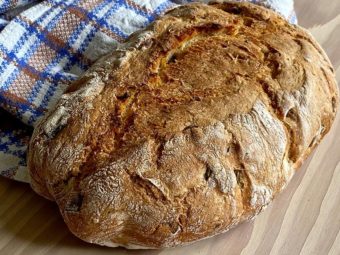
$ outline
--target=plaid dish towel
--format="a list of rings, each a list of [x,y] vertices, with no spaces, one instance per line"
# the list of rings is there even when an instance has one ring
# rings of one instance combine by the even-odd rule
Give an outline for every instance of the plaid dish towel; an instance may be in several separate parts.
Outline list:
[[[69,85],[91,66],[97,59],[113,50],[133,32],[146,26],[167,10],[178,5],[194,1],[186,0],[47,0],[43,1],[31,0],[0,0],[0,165],[0,175],[20,181],[29,182],[26,164],[26,152],[31,133],[35,124],[56,102]],[[292,23],[297,22],[293,6],[293,0],[248,0],[248,1],[266,6],[279,12]]]

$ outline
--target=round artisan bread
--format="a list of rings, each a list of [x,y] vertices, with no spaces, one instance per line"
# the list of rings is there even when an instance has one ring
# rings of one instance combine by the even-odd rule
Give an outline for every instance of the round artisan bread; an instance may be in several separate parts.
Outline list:
[[[66,224],[75,235],[88,242],[109,246],[122,246],[130,248],[158,248],[185,244],[221,233],[259,213],[288,183],[298,167],[329,130],[334,119],[338,102],[338,91],[332,67],[326,55],[310,34],[300,27],[292,25],[270,10],[248,3],[192,4],[176,8],[154,22],[143,31],[133,34],[120,49],[101,59],[64,94],[55,108],[38,125],[31,140],[28,160],[33,189],[41,195],[57,202]]]

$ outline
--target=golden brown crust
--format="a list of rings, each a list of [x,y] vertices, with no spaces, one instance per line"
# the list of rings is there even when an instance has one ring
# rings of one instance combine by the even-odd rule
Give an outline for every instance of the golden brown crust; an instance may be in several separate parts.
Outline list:
[[[174,9],[142,31],[132,35],[125,46],[99,61],[64,95],[58,105],[37,127],[31,141],[28,159],[33,188],[40,194],[57,202],[66,223],[72,232],[85,241],[109,246],[144,247],[157,248],[185,244],[226,231],[233,226],[258,214],[287,184],[296,170],[314,147],[330,129],[338,104],[338,91],[331,64],[322,49],[306,31],[299,27],[291,25],[270,10],[247,3],[217,3],[212,5],[192,4]]]

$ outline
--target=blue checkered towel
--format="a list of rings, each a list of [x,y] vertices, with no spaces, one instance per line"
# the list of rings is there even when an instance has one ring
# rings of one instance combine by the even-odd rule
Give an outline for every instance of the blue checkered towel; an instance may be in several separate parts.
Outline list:
[[[29,182],[26,166],[26,151],[31,132],[29,126],[33,127],[39,118],[45,114],[46,110],[52,107],[71,82],[75,80],[100,57],[113,50],[133,32],[146,26],[167,10],[181,4],[193,2],[189,0],[47,0],[43,1],[31,0],[0,0],[0,107],[13,115],[24,124],[18,125],[7,125],[8,119],[0,115],[0,175],[22,181]],[[293,8],[293,0],[247,0],[255,3],[264,5],[279,12],[293,23],[296,23],[296,18]]]

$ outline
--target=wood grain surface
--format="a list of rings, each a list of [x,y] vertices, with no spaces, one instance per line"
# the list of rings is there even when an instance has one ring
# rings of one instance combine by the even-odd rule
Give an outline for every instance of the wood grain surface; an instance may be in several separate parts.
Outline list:
[[[340,255],[340,113],[330,133],[297,173],[288,187],[269,207],[252,222],[242,224],[225,234],[184,247],[163,250],[131,251],[119,248],[114,249],[99,247],[82,242],[70,234],[58,212],[57,206],[34,194],[28,185],[14,182],[0,177],[0,255],[63,254],[108,254],[115,255],[119,254],[148,255],[160,254],[165,255],[189,255],[193,254],[208,255],[250,255],[255,254],[264,255],[269,254],[286,255],[307,254],[325,255],[327,254]],[[340,0],[295,0],[300,24],[310,30],[325,49],[333,63],[336,71],[338,81],[340,82]]]

